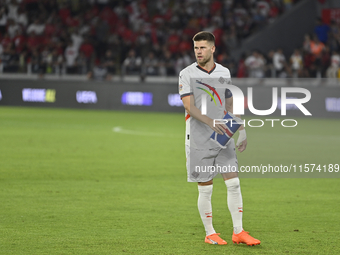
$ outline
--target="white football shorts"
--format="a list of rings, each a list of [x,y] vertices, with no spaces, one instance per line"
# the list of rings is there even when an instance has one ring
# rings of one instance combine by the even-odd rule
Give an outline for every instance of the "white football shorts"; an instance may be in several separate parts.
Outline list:
[[[231,138],[229,142],[225,148],[201,149],[196,149],[191,147],[187,144],[185,150],[186,154],[187,182],[206,182],[211,180],[215,177],[220,173],[233,173],[238,172],[238,163],[236,154],[235,147],[234,139]]]

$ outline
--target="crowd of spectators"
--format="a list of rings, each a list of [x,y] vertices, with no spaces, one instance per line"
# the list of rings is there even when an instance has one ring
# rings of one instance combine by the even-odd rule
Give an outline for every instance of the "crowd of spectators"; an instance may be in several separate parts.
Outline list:
[[[327,43],[324,50],[307,66],[309,55],[319,50],[315,37],[309,39],[310,45],[305,47],[307,36],[302,52],[298,49],[287,62],[280,49],[264,55],[257,51],[236,61],[230,58],[230,52],[237,47],[247,37],[273,21],[282,13],[290,9],[295,0],[159,0],[155,1],[143,0],[0,0],[0,44],[1,72],[21,72],[36,73],[42,76],[46,73],[63,74],[82,74],[95,79],[109,79],[114,75],[136,74],[144,76],[155,75],[169,76],[178,74],[181,69],[194,61],[191,37],[200,30],[213,32],[216,38],[217,60],[231,70],[233,76],[244,77],[272,77],[276,76],[283,77],[293,75],[301,77],[314,75],[313,68],[324,75],[333,72],[322,69],[324,58],[324,52],[335,52],[334,45],[338,47],[337,38],[327,38],[326,42],[319,39],[323,44]],[[334,35],[338,32],[336,24],[330,30]],[[327,61],[336,61],[332,54]]]
[[[238,77],[255,77],[259,78],[266,77],[280,77],[285,78],[290,77],[294,78],[298,77],[305,78],[340,78],[340,74],[339,70],[340,66],[340,23],[338,22],[332,21],[330,25],[323,23],[321,19],[317,19],[314,31],[312,34],[306,34],[300,48],[297,48],[286,58],[281,49],[273,50],[265,54],[255,51],[249,56],[241,58],[239,65],[238,72],[234,74]]]

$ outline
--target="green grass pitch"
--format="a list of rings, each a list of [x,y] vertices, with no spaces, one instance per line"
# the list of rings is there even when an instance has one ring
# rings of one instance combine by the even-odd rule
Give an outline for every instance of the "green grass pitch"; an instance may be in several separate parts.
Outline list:
[[[245,230],[262,241],[261,246],[251,247],[233,244],[231,240],[232,224],[226,201],[226,188],[220,177],[214,181],[213,205],[214,227],[228,243],[225,247],[204,244],[204,229],[197,210],[197,184],[186,182],[184,143],[184,114],[57,109],[8,107],[0,107],[0,254],[308,254],[340,254],[339,244],[340,240],[340,191],[339,178],[240,178],[244,204],[243,222]],[[238,154],[239,165],[282,164],[339,164],[340,120],[298,118],[298,126],[294,128],[284,128],[277,124],[273,129],[267,122],[262,128],[247,128],[248,146],[246,151]]]

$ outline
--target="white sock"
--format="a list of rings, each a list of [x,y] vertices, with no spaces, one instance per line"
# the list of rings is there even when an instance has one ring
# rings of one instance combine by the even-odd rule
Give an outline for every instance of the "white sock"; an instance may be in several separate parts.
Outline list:
[[[232,217],[234,232],[236,234],[242,232],[243,228],[242,224],[243,206],[241,191],[240,186],[240,181],[238,177],[230,179],[229,179],[225,181],[225,183],[227,187],[228,195],[227,193],[228,207]]]
[[[202,186],[198,185],[199,194],[198,199],[198,208],[207,236],[216,233],[213,227],[212,222],[212,211],[211,198],[213,189],[213,185],[208,185]]]

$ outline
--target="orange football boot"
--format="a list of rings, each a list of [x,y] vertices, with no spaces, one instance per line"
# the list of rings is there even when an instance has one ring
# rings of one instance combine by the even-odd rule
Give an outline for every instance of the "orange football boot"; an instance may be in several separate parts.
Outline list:
[[[211,244],[226,245],[227,243],[227,242],[219,237],[220,233],[215,233],[205,237],[205,242]]]
[[[232,239],[233,243],[238,243],[236,244],[243,243],[244,243],[248,245],[249,246],[259,245],[261,242],[260,240],[256,239],[249,235],[249,232],[242,230],[243,231],[238,234],[233,233]]]

